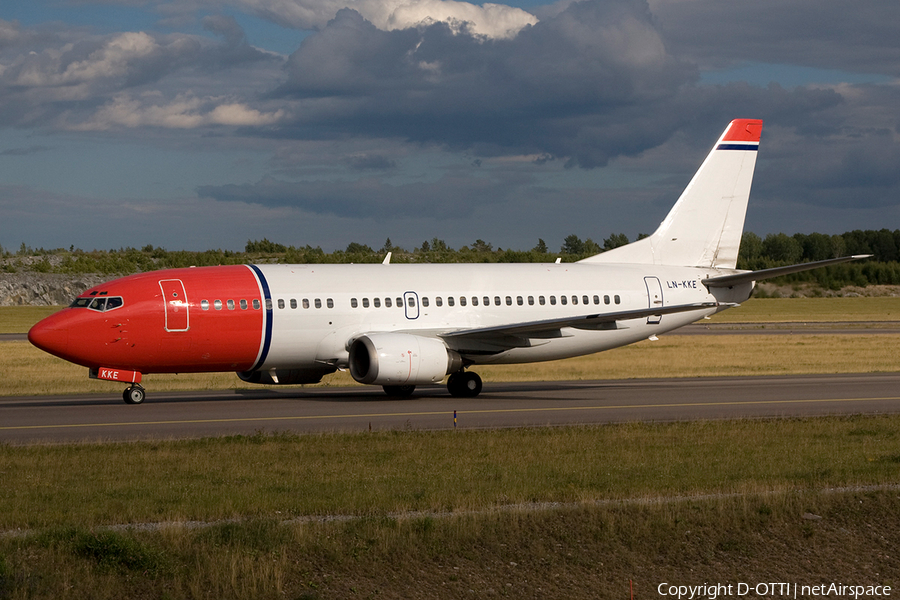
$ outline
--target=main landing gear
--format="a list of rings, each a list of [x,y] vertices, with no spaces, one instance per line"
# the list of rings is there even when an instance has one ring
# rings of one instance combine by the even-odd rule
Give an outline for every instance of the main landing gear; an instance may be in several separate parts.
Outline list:
[[[461,371],[451,374],[447,382],[447,388],[451,395],[455,397],[474,397],[479,395],[483,386],[481,378],[478,374],[471,372]],[[412,395],[416,386],[412,385],[384,385],[383,388],[387,395],[396,398],[404,398]]]
[[[140,404],[145,400],[146,394],[145,389],[138,384],[135,384],[123,391],[123,399],[126,404]]]
[[[447,384],[448,390],[453,397],[475,397],[482,391],[482,381],[479,375],[473,372],[460,371],[450,375]]]

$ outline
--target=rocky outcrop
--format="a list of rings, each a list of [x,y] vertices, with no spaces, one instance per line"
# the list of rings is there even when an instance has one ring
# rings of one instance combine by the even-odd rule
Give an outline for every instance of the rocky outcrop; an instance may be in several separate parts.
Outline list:
[[[114,276],[91,274],[70,275],[30,272],[21,273],[0,273],[0,306],[19,306],[23,305],[42,306],[64,306],[70,304],[77,295],[89,288],[114,278]]]

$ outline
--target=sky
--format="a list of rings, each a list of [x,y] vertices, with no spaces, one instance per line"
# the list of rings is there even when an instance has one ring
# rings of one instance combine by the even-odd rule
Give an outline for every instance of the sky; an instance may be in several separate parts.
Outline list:
[[[36,0],[0,4],[0,247],[105,249],[151,245],[173,250],[242,249],[249,239],[336,250],[356,241],[379,250],[387,240],[409,250],[437,237],[456,249],[482,239],[497,248],[530,249],[541,239],[554,251],[570,233],[599,242],[615,232],[633,238],[656,229],[730,119],[761,118],[764,127],[745,229],[759,235],[900,228],[900,4],[894,0],[755,0],[601,0],[472,4],[448,0]]]

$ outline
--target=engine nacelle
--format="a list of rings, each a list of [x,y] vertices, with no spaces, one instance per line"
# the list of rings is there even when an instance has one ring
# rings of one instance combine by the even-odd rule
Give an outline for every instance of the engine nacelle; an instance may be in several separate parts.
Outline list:
[[[329,374],[336,369],[327,370],[287,369],[273,369],[271,370],[262,370],[242,372],[236,373],[241,380],[251,383],[266,385],[286,385],[309,384],[318,383],[324,375]]]
[[[362,336],[354,341],[349,350],[349,361],[350,373],[355,380],[364,384],[391,385],[414,385],[440,382],[447,374],[458,371],[462,366],[462,360],[458,353],[447,348],[441,340],[408,334],[387,333]]]

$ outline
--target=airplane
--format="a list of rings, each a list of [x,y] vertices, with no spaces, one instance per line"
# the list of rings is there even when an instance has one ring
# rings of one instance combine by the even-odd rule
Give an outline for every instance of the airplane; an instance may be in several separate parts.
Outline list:
[[[348,369],[356,382],[381,386],[389,396],[406,397],[419,385],[445,383],[451,396],[474,397],[482,391],[482,379],[470,369],[479,365],[546,361],[590,354],[658,336],[746,301],[758,280],[863,258],[859,255],[756,271],[736,270],[738,253],[762,129],[762,120],[736,118],[727,127],[662,223],[651,236],[573,263],[531,264],[390,264],[390,254],[382,264],[258,264],[160,270],[132,275],[93,287],[79,295],[70,306],[36,324],[28,334],[30,342],[46,352],[88,368],[91,378],[128,383],[122,398],[129,404],[141,404],[147,395],[141,383],[144,374],[234,371],[244,381],[261,384],[310,384],[339,369]]]

